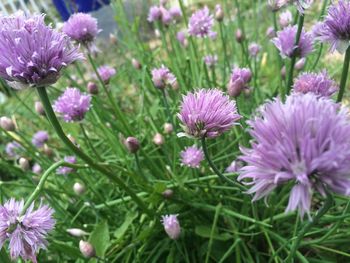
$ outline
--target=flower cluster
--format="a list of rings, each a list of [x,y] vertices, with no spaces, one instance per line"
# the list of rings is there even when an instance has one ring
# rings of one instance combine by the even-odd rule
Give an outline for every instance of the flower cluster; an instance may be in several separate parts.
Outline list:
[[[212,28],[214,24],[214,17],[210,13],[209,9],[206,5],[204,8],[199,10],[192,14],[189,21],[188,28],[188,33],[192,36],[201,37],[199,38],[208,37],[213,37],[217,34],[212,30]]]
[[[156,68],[152,70],[151,75],[152,73],[152,80],[156,88],[162,89],[166,87],[167,85],[171,85],[171,86],[175,85],[176,81],[177,81],[176,78],[173,73],[171,73],[169,69],[163,65],[159,68]]]
[[[180,153],[181,157],[181,161],[182,165],[192,168],[199,168],[201,161],[205,160],[204,159],[204,155],[203,151],[196,146],[194,145],[195,146],[187,147]]]
[[[231,97],[238,97],[242,91],[243,90],[248,88],[247,84],[251,81],[252,75],[252,74],[249,68],[233,68],[232,73],[227,87],[228,93]]]
[[[32,144],[38,148],[39,148],[43,147],[45,143],[49,140],[49,136],[47,132],[45,131],[39,131],[33,135],[32,140]]]
[[[161,21],[164,25],[168,25],[172,22],[178,20],[182,15],[180,8],[176,7],[172,7],[168,10],[165,6],[165,4],[161,3],[160,5],[155,6],[151,6],[148,15],[148,19],[146,19],[150,22]]]

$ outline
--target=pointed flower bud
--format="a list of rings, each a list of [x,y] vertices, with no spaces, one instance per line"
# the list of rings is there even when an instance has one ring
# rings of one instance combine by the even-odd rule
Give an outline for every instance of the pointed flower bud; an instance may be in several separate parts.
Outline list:
[[[0,124],[1,128],[5,130],[6,131],[15,131],[15,126],[13,121],[9,118],[5,116],[4,116],[0,118]]]
[[[157,145],[160,146],[164,144],[164,138],[160,133],[156,133],[153,138],[153,142]]]
[[[88,82],[87,86],[87,90],[89,94],[93,95],[97,95],[99,92],[97,84],[93,82]]]
[[[96,254],[95,250],[91,243],[81,240],[80,240],[79,244],[79,248],[84,257],[89,258],[91,258],[95,256]]]
[[[84,236],[90,234],[86,232],[81,229],[77,228],[73,228],[65,230],[71,235],[77,237],[79,237]]]
[[[166,232],[171,239],[175,240],[179,238],[181,231],[180,225],[178,220],[177,217],[179,215],[164,215],[166,216],[162,216],[162,220],[161,221],[163,224],[165,232]]]
[[[76,182],[73,186],[73,190],[75,193],[75,194],[79,196],[84,194],[86,190],[86,189],[85,185],[78,182]]]
[[[133,137],[128,137],[124,142],[124,144],[130,153],[135,153],[139,150],[140,146],[139,140],[137,138]]]
[[[167,134],[171,134],[173,131],[173,125],[170,123],[165,123],[164,126],[164,133]]]

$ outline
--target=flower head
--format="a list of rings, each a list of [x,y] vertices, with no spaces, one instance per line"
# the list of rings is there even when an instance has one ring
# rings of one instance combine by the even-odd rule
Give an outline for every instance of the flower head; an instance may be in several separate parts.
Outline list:
[[[179,112],[178,117],[182,123],[182,126],[187,135],[199,138],[207,137],[212,138],[216,137],[228,130],[240,119],[240,115],[238,114],[235,102],[230,100],[228,96],[224,95],[223,92],[217,89],[211,89],[209,90],[201,89],[193,93],[189,93],[185,96],[183,96],[180,113]]]
[[[162,89],[166,87],[166,85],[172,85],[176,82],[176,78],[173,73],[171,73],[169,69],[163,65],[159,68],[156,68],[152,70],[151,75],[152,73],[152,80],[156,88]]]
[[[98,73],[100,76],[102,80],[105,84],[108,84],[111,78],[112,77],[116,74],[116,70],[114,68],[107,65],[103,65],[98,68]]]
[[[278,186],[290,182],[294,184],[286,211],[292,211],[298,209],[301,216],[310,211],[312,195],[316,190],[324,197],[326,188],[340,194],[350,195],[350,187],[350,122],[348,110],[340,106],[328,98],[318,97],[311,93],[303,94],[296,93],[289,96],[284,103],[277,99],[262,106],[255,118],[248,123],[251,127],[250,133],[253,138],[251,149],[241,149],[243,154],[241,158],[247,165],[241,169],[238,180],[250,179],[249,184],[253,185],[247,192],[254,195],[253,201],[267,196]]]
[[[217,64],[218,60],[218,56],[216,55],[207,55],[209,56],[205,56],[203,59],[205,63],[208,67],[212,68]]]
[[[49,136],[47,132],[45,131],[39,131],[33,135],[32,140],[32,144],[38,148],[39,148],[43,147],[45,143],[49,140]]]
[[[60,166],[62,167],[59,167],[56,171],[57,174],[64,175],[68,175],[68,174],[73,172],[74,170],[73,168],[64,166]],[[75,164],[76,162],[76,157],[74,156],[66,156],[65,158],[64,156],[64,161],[68,163]]]
[[[164,227],[165,232],[167,233],[170,238],[174,240],[178,239],[181,233],[181,230],[179,222],[177,218],[178,215],[164,215],[166,216],[162,216],[162,220],[161,221]]]
[[[339,0],[338,3],[334,3],[329,7],[328,12],[323,22],[317,24],[317,25],[314,29],[315,38],[322,42],[326,42],[330,43],[332,52],[337,49],[339,52],[343,53],[349,47],[350,43],[350,2],[345,0]]]
[[[162,13],[160,7],[156,6],[151,6],[149,10],[148,16],[147,20],[150,22],[153,22],[161,19],[162,15]]]
[[[338,90],[338,86],[335,81],[330,78],[326,70],[323,71],[319,73],[304,73],[300,75],[299,76],[295,81],[294,84],[294,91],[298,92],[305,93],[311,92],[319,96],[329,97],[330,96]]]
[[[274,44],[279,50],[281,55],[283,58],[290,57],[296,55],[300,57],[304,57],[308,54],[312,52],[313,48],[313,39],[310,33],[306,33],[303,29],[300,36],[299,45],[295,46],[295,41],[297,33],[297,26],[288,26],[281,31],[277,32],[277,37],[271,40]]]
[[[14,88],[18,89],[30,86],[47,86],[55,83],[58,79],[62,69],[76,60],[81,59],[82,55],[78,52],[77,48],[72,46],[69,38],[64,34],[56,31],[45,24],[43,15],[26,16],[23,12],[18,12],[10,16],[0,16],[0,77],[4,78]]]
[[[256,57],[260,51],[261,50],[261,46],[259,44],[255,43],[251,43],[248,48],[249,52],[249,53],[252,57]]]
[[[268,4],[272,11],[277,11],[285,5],[290,0],[268,0]]]
[[[247,84],[251,81],[252,75],[252,74],[249,68],[234,68],[232,71],[231,77],[228,84],[227,89],[228,89],[228,93],[231,97],[235,97],[239,96],[242,90],[247,87]]]
[[[204,155],[203,150],[194,145],[190,147],[187,147],[180,153],[181,157],[181,161],[182,165],[187,166],[191,168],[199,168],[200,164],[200,162],[204,160]]]
[[[22,211],[24,206],[24,200],[17,201],[11,199],[3,205],[0,205],[0,249],[8,239],[9,242],[10,254],[12,261],[20,257],[24,260],[30,260],[36,263],[36,255],[41,248],[45,249],[47,243],[45,239],[49,231],[53,229],[56,221],[52,218],[53,210],[45,205],[40,205],[38,209],[34,211],[34,203],[32,203],[28,209],[22,215]]]
[[[279,18],[279,23],[282,28],[286,27],[291,24],[293,19],[292,14],[289,10],[285,10],[287,11],[280,13]]]
[[[18,142],[14,141],[12,142],[10,142],[6,145],[5,150],[6,154],[11,158],[15,158],[19,157],[19,153],[22,148],[22,147]]]
[[[54,110],[61,115],[66,122],[70,122],[79,121],[83,120],[87,111],[88,111],[90,107],[91,95],[82,94],[77,88],[67,88],[64,92],[55,102],[53,106]]]
[[[297,8],[299,12],[299,13],[303,14],[307,8],[308,9],[311,6],[314,0],[295,0],[292,2],[294,2],[297,7]]]
[[[211,15],[209,10],[207,6],[203,7],[205,8],[199,10],[192,14],[190,18],[188,27],[188,31],[190,35],[203,38],[203,37],[207,37],[211,35],[213,33],[212,28],[214,24],[214,19],[213,15]]]
[[[92,42],[96,37],[100,30],[98,28],[97,23],[97,19],[93,17],[89,14],[83,13],[76,13],[72,15],[71,15],[67,22],[64,23],[62,30],[65,33],[74,40],[80,43],[84,44],[88,44]]]

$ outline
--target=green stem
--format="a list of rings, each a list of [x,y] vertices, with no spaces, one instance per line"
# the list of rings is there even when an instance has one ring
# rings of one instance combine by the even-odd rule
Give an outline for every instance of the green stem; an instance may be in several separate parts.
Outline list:
[[[152,217],[153,213],[149,210],[144,202],[124,183],[122,179],[117,176],[112,172],[104,167],[96,163],[87,155],[83,152],[70,141],[65,134],[53,110],[49,99],[45,87],[37,87],[38,93],[43,105],[48,119],[55,130],[58,136],[67,147],[79,157],[83,160],[92,168],[102,173],[112,181],[119,185],[125,192],[131,196],[131,197],[146,214]]]
[[[235,186],[240,185],[231,180],[222,174],[212,161],[209,155],[206,143],[206,138],[204,137],[202,137],[201,140],[203,150],[205,157],[209,164],[209,165],[213,170],[219,177],[221,179],[224,181],[228,182],[230,184]]]
[[[87,53],[88,59],[93,68],[94,71],[98,79],[102,86],[105,93],[106,93],[107,97],[111,104],[114,111],[114,113],[119,121],[121,121],[121,122],[124,127],[126,131],[127,135],[131,135],[132,133],[130,128],[123,115],[123,114],[119,108],[116,103],[101,77],[99,73],[98,72],[96,65],[94,62],[93,57],[92,59],[91,55],[89,51]],[[123,131],[122,131],[123,133],[125,132]]]
[[[50,166],[45,172],[40,179],[39,183],[38,184],[33,192],[27,200],[21,212],[22,216],[24,214],[31,204],[38,196],[42,190],[45,183],[48,177],[52,172],[65,163],[64,160],[60,160],[62,161],[59,161]]]
[[[164,105],[166,109],[166,112],[168,120],[172,125],[175,130],[176,128],[174,124],[173,119],[173,118],[171,114],[170,108],[168,102],[166,94],[164,89],[161,89],[162,94],[163,98]]]
[[[294,66],[296,61],[298,49],[300,38],[301,35],[304,22],[304,15],[302,15],[299,17],[298,28],[297,33],[295,41],[295,46],[296,48],[293,53],[291,58],[291,62],[289,71],[289,75],[286,90],[286,94],[290,94],[289,93],[293,85],[293,80]]]
[[[347,80],[349,68],[350,56],[350,47],[348,47],[346,51],[345,57],[344,59],[343,68],[340,85],[339,91],[337,99],[337,102],[341,102],[344,94]]]
[[[80,126],[85,140],[87,145],[88,145],[88,146],[92,151],[95,155],[98,160],[99,161],[101,162],[102,161],[100,157],[92,143],[89,138],[87,134],[84,126],[83,123],[80,123]]]
[[[310,230],[313,225],[317,224],[320,219],[331,207],[333,203],[333,198],[331,194],[327,193],[327,198],[323,205],[319,210],[312,220],[305,224],[301,230],[299,231],[298,235],[294,241],[292,245],[292,247],[288,256],[285,261],[287,263],[293,262],[296,253],[300,243],[306,233]]]
[[[226,67],[227,65],[230,69],[229,61],[227,55],[227,51],[226,42],[224,34],[223,26],[223,22],[220,22],[219,24],[221,40],[222,42],[224,54],[224,59],[223,76],[223,83],[226,83]]]

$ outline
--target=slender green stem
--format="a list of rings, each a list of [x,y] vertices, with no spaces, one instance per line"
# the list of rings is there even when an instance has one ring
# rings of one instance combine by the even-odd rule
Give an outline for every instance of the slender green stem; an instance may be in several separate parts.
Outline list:
[[[293,262],[296,253],[300,243],[306,233],[310,230],[313,225],[317,224],[321,217],[330,209],[333,204],[333,198],[331,194],[327,192],[327,198],[322,206],[312,220],[305,224],[301,230],[299,231],[298,235],[294,241],[292,245],[292,247],[288,256],[285,261],[287,263]]]
[[[226,66],[230,68],[230,66],[227,54],[227,49],[225,35],[224,36],[223,22],[220,22],[219,24],[221,40],[222,42],[224,54],[224,59],[223,76],[223,83],[226,83]]]
[[[293,80],[294,66],[296,61],[297,55],[299,51],[299,45],[300,37],[301,35],[304,22],[304,15],[300,15],[302,16],[299,16],[298,28],[296,37],[295,42],[295,46],[296,48],[293,53],[291,59],[290,67],[289,72],[287,85],[286,90],[286,94],[290,94],[289,93],[293,85]]]
[[[84,126],[83,123],[80,123],[80,125],[84,138],[86,142],[86,143],[90,149],[91,149],[98,160],[99,161],[101,162],[102,161],[99,154],[97,152],[95,148],[89,138],[87,134]]]
[[[350,47],[348,47],[346,51],[345,57],[344,59],[343,68],[340,85],[339,91],[337,99],[337,102],[341,102],[342,99],[344,94],[347,80],[349,68],[350,56]]]
[[[212,161],[209,155],[206,143],[206,141],[205,137],[202,137],[201,140],[203,150],[205,157],[209,164],[209,165],[213,170],[222,180],[227,182],[232,185],[237,186],[241,186],[228,178],[222,174]]]
[[[123,114],[120,109],[117,105],[111,94],[106,86],[99,73],[98,72],[96,65],[89,51],[87,53],[88,59],[93,68],[93,69],[107,96],[107,97],[111,104],[114,111],[114,113],[119,121],[121,122],[124,127],[126,131],[127,135],[131,135],[132,133],[130,128],[123,115]],[[126,132],[122,131],[120,131],[124,133]]]
[[[148,179],[147,178],[143,172],[143,171],[140,164],[139,158],[137,152],[133,155],[135,156],[135,160],[137,168],[140,174],[145,181],[147,183],[148,183]]]
[[[117,176],[112,172],[103,166],[96,163],[87,155],[83,152],[70,141],[65,134],[61,126],[58,121],[56,116],[53,110],[49,99],[45,87],[36,87],[40,98],[45,110],[48,119],[55,130],[58,136],[67,147],[79,157],[83,160],[92,168],[100,172],[106,176],[112,181],[119,185],[138,205],[144,212],[150,216],[154,214],[149,210],[144,202],[124,183],[122,179]]]
[[[161,89],[164,105],[166,109],[166,112],[169,123],[170,122],[174,128],[175,130],[176,128],[174,124],[172,115],[170,109],[167,98],[166,94],[164,89]]]
[[[60,160],[49,167],[42,176],[38,184],[33,192],[27,200],[21,212],[22,216],[24,214],[31,204],[39,195],[42,190],[45,183],[48,177],[52,172],[65,163],[64,160]]]

